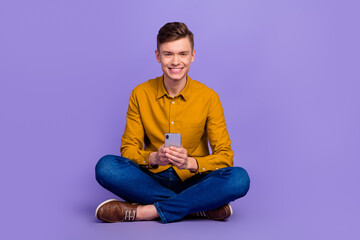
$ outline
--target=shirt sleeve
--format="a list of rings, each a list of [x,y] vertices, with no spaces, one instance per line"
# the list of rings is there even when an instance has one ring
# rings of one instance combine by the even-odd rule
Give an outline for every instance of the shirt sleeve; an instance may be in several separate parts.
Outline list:
[[[144,136],[145,134],[143,126],[139,109],[139,102],[134,88],[130,96],[125,128],[124,133],[121,139],[121,156],[122,156],[131,160],[143,167],[152,168],[149,162],[149,155],[152,151],[144,151]]]
[[[233,166],[233,158],[234,154],[230,146],[231,142],[228,132],[226,128],[226,124],[223,109],[218,95],[216,93],[211,97],[210,101],[207,119],[206,124],[206,128],[207,134],[210,144],[212,150],[212,154],[207,156],[198,157],[194,157],[197,161],[198,165],[198,169],[196,173],[201,173],[216,170],[221,168]]]

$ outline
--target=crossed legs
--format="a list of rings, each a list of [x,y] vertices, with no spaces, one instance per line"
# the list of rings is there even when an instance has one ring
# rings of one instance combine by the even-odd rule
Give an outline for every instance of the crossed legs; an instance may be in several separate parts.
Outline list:
[[[217,170],[207,174],[197,175],[183,182],[177,178],[174,185],[176,188],[171,189],[167,187],[157,178],[157,174],[150,173],[140,168],[137,164],[130,160],[119,156],[111,155],[107,155],[100,159],[96,166],[96,180],[105,188],[121,198],[129,202],[134,202],[142,204],[138,206],[136,220],[150,220],[159,216],[163,223],[171,222],[181,219],[190,213],[213,209],[233,201],[238,198],[245,196],[249,188],[250,181],[247,173],[243,168],[237,167],[230,167]],[[169,169],[170,174],[172,169]],[[158,173],[164,175],[165,173]]]

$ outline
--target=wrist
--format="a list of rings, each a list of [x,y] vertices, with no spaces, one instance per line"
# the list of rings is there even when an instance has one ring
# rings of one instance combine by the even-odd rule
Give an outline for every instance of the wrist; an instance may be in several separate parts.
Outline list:
[[[157,163],[156,159],[157,155],[157,152],[151,152],[149,155],[149,161],[150,167],[155,168],[158,166]]]
[[[191,172],[195,173],[198,169],[198,164],[196,159],[191,157],[188,157],[188,162],[189,166],[188,168]]]

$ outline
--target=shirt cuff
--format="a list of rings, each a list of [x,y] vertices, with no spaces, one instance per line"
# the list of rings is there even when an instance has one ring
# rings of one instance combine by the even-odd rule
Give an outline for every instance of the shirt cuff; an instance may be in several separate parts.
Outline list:
[[[140,166],[145,168],[148,169],[156,169],[160,166],[159,165],[155,165],[153,167],[150,163],[149,158],[150,153],[154,152],[152,151],[143,151],[141,155],[141,159],[139,164]]]
[[[203,157],[192,157],[195,158],[198,164],[198,170],[194,173],[198,174],[201,174],[207,172],[217,170],[217,169],[212,163],[208,162],[208,157],[207,156]]]
[[[138,164],[140,167],[149,168],[154,168],[152,167],[151,166],[149,160],[149,154],[152,152],[150,151],[141,151],[141,156],[139,160]]]

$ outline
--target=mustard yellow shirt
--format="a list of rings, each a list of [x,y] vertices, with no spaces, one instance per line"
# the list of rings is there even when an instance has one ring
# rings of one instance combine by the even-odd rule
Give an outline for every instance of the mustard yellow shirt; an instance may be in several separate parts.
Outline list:
[[[132,92],[129,101],[126,124],[124,133],[121,139],[121,155],[135,162],[142,167],[147,168],[152,172],[157,173],[173,167],[182,181],[183,181],[196,174],[212,171],[226,167],[233,166],[233,152],[230,145],[229,135],[227,130],[222,106],[217,93],[203,84],[187,76],[187,82],[185,87],[177,96],[173,97],[169,96],[164,86],[163,80],[163,76],[139,84]],[[149,163],[148,157],[151,152],[156,152],[161,145],[164,144],[165,133],[180,133],[183,147],[187,150],[188,156],[195,158],[198,163],[198,171],[193,173],[186,169],[181,170],[172,165],[160,166],[153,169]],[[209,153],[208,143],[210,143],[212,154]]]

